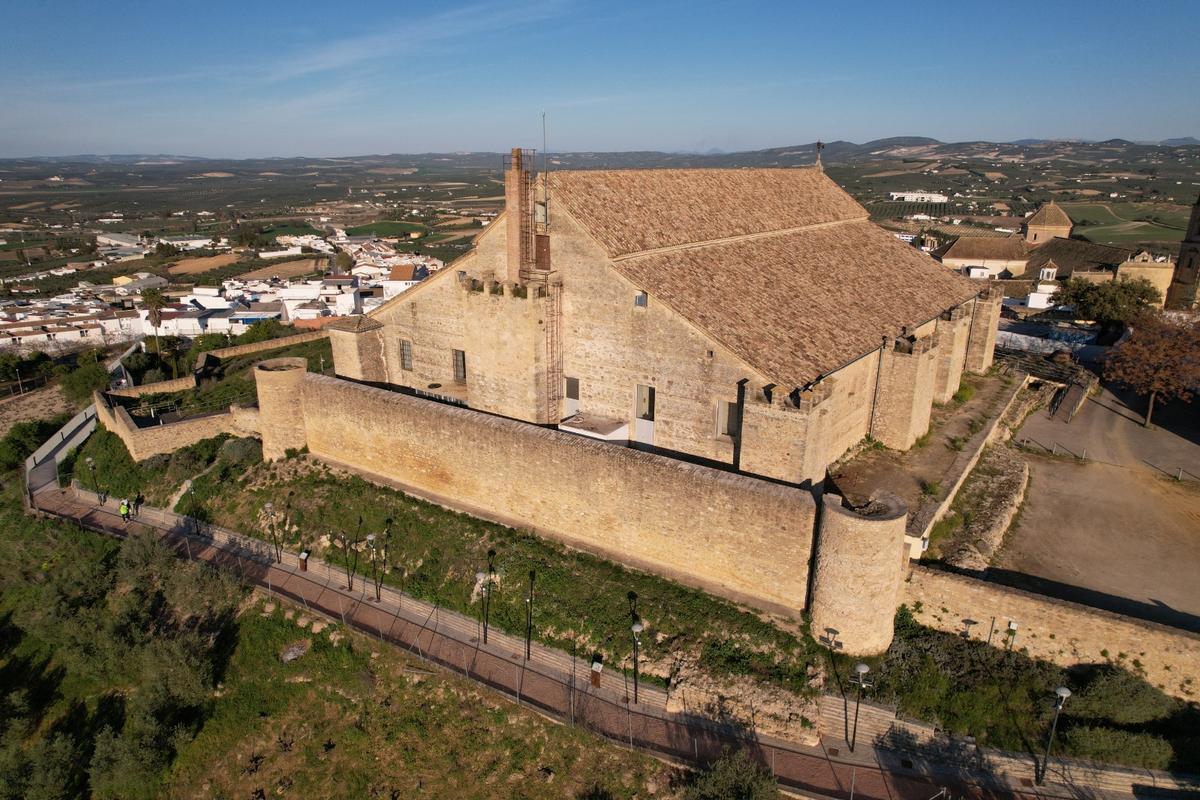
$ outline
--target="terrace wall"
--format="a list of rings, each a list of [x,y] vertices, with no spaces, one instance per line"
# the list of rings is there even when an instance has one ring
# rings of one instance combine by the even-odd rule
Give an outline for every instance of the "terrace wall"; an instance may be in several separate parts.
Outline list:
[[[103,393],[97,392],[92,395],[98,421],[120,438],[135,461],[140,461],[155,455],[173,452],[180,448],[223,433],[239,436],[258,435],[257,418],[255,414],[239,409],[213,413],[140,429],[126,409],[112,402]]]

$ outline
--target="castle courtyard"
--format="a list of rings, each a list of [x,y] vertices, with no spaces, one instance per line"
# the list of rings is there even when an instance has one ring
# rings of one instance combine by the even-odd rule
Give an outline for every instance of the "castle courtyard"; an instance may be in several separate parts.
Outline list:
[[[1070,425],[1051,419],[1045,409],[1034,412],[1014,437],[1014,442],[1029,441],[1030,449],[1066,453],[1065,457],[1027,453],[1031,474],[1022,512],[993,566],[998,578],[1024,588],[1200,632],[1200,593],[1196,589],[1196,575],[1200,573],[1200,435],[1185,406],[1165,407],[1155,414],[1156,426],[1148,430],[1140,425],[1145,401],[1104,390],[1086,402]]]

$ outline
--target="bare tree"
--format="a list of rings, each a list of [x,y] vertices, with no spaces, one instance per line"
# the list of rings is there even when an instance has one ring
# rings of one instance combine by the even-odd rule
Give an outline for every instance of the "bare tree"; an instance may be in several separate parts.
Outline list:
[[[1150,426],[1155,403],[1158,398],[1191,401],[1193,389],[1200,385],[1200,321],[1176,322],[1160,313],[1144,313],[1133,322],[1131,337],[1115,348],[1105,366],[1105,377],[1127,385],[1139,394],[1150,395],[1144,425]]]

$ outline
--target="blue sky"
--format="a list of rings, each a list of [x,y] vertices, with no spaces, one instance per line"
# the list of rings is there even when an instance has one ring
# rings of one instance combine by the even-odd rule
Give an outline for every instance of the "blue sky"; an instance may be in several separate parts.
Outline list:
[[[541,146],[541,111],[549,115],[550,150],[741,150],[840,139],[860,142],[895,135],[927,135],[946,140],[1072,137],[1152,139],[1200,134],[1200,0],[1125,2],[838,2],[584,2],[580,0],[519,0],[515,2],[227,2],[15,0],[5,5],[0,64],[0,157],[89,153],[167,153],[223,157],[322,155],[504,149],[515,144]]]

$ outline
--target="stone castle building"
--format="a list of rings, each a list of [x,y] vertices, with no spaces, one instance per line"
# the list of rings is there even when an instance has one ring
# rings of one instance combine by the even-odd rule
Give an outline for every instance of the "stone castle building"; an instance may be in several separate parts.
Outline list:
[[[855,509],[823,489],[828,464],[868,437],[904,450],[928,429],[932,403],[952,397],[964,370],[983,371],[991,364],[1001,299],[870,224],[865,210],[817,169],[580,171],[535,175],[531,152],[513,150],[505,177],[506,212],[480,236],[471,254],[367,315],[328,326],[337,377],[308,373],[301,359],[262,361],[255,370],[264,456],[273,459],[296,449],[468,513],[516,526],[795,620],[808,612],[815,634],[848,653],[877,653],[889,645],[906,565],[918,544],[906,539],[904,504],[885,495]]]
[[[990,366],[1001,299],[870,224],[867,212],[818,168],[571,171],[535,175],[530,151],[513,150],[505,176],[506,212],[480,236],[471,255],[363,317],[329,326],[337,374],[342,377],[588,437],[796,485],[820,484],[829,464],[867,436],[895,449],[907,449],[927,430],[932,403],[947,401],[957,389],[963,369],[981,372]]]
[[[1172,280],[1167,293],[1167,308],[1177,310],[1192,310],[1200,308],[1200,196],[1192,209],[1185,237],[1181,243]]]

